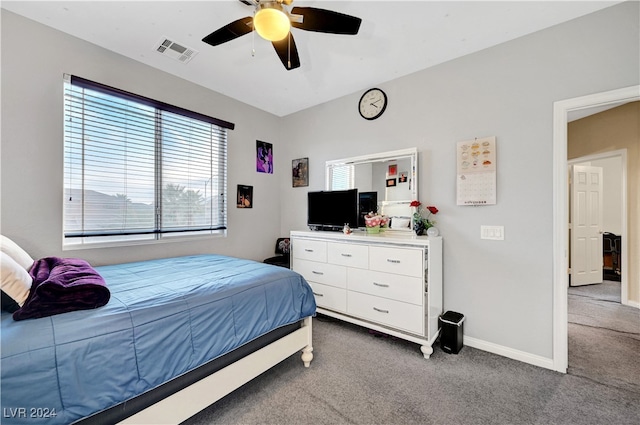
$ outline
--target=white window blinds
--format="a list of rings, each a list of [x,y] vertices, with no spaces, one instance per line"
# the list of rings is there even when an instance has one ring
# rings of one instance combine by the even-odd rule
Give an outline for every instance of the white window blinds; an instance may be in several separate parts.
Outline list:
[[[354,181],[354,165],[337,165],[332,167],[331,168],[331,186],[330,186],[332,190],[344,190],[351,189],[355,186]]]
[[[65,76],[65,106],[64,235],[67,243],[100,241],[149,239],[187,232],[222,233],[226,228],[227,128],[234,129],[232,124],[76,77]]]

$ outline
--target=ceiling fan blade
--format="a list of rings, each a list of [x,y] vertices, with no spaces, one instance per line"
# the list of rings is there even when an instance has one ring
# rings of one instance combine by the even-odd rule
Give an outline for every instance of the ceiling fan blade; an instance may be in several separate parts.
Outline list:
[[[300,62],[298,53],[297,48],[293,36],[290,31],[288,36],[281,40],[272,42],[272,46],[273,45],[281,61],[287,70],[291,70],[300,67]]]
[[[235,39],[252,31],[253,27],[252,22],[252,17],[245,17],[228,24],[225,26],[215,31],[202,39],[202,41],[213,46],[216,46]]]
[[[291,14],[297,15],[303,15],[303,23],[291,22],[292,26],[303,30],[337,34],[354,35],[358,33],[362,20],[359,18],[333,11],[310,7],[292,7]]]

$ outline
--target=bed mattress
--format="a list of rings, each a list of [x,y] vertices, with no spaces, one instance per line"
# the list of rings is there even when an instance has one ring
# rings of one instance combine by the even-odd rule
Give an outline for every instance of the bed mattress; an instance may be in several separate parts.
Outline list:
[[[2,349],[1,356],[2,424],[66,424],[108,408],[152,389],[273,330],[315,314],[315,301],[310,287],[301,276],[287,269],[247,260],[215,255],[198,255],[108,266],[95,268],[104,278],[111,293],[109,304],[97,309],[72,312],[38,319],[14,321],[9,313],[2,313],[1,325]]]

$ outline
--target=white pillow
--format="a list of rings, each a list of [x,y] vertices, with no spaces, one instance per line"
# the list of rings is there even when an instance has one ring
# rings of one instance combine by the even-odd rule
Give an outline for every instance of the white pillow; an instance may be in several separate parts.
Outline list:
[[[29,294],[32,284],[32,279],[27,270],[15,261],[7,254],[4,252],[0,252],[0,289],[10,297],[21,307],[23,306]]]
[[[409,228],[411,220],[410,218],[404,217],[392,217],[391,222],[391,228],[395,229],[404,228]]]
[[[34,263],[34,259],[30,255],[14,242],[10,239],[4,235],[0,235],[0,251],[6,254],[25,269],[25,270],[29,270]]]

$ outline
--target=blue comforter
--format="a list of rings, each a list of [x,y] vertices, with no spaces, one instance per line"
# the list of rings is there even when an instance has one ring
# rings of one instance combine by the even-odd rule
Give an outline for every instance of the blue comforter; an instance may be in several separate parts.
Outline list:
[[[315,314],[315,301],[310,287],[301,276],[287,269],[246,260],[216,255],[203,255],[155,260],[95,268],[105,280],[111,294],[109,303],[99,309],[78,311],[32,320],[14,321],[10,313],[1,313],[1,399],[3,424],[67,424],[136,396],[226,353],[274,329]]]

